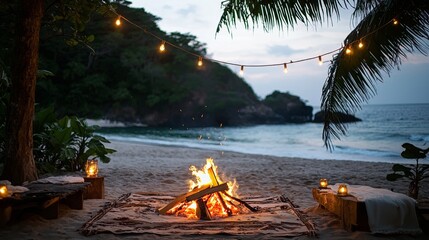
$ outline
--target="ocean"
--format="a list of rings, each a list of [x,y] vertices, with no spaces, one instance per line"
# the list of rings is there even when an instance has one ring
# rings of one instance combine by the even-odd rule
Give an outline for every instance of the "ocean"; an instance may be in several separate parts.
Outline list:
[[[429,148],[429,104],[393,104],[389,105],[366,105],[354,115],[363,121],[348,125],[348,134],[339,140],[334,140],[334,150],[330,151],[325,148],[321,137],[322,135],[323,124],[313,123],[273,125],[263,125],[240,127],[226,127],[222,126],[203,128],[188,128],[184,127],[179,129],[140,127],[103,127],[98,130],[99,134],[113,141],[140,142],[140,143],[202,148],[220,151],[232,151],[251,154],[259,154],[286,157],[295,157],[315,159],[345,160],[394,163],[415,163],[414,160],[403,159],[399,154],[403,151],[402,144],[408,142],[422,148]]]

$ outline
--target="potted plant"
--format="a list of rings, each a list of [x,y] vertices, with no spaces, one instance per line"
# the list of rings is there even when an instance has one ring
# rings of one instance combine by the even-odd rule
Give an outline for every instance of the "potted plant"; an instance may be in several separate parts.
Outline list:
[[[401,146],[406,149],[401,153],[402,157],[406,159],[416,159],[416,165],[407,166],[400,164],[394,164],[392,168],[394,172],[387,175],[386,178],[387,180],[392,181],[405,177],[411,180],[408,191],[408,195],[416,200],[418,198],[419,188],[419,182],[428,177],[429,177],[428,171],[429,165],[425,164],[419,164],[419,160],[426,158],[427,153],[429,152],[429,148],[425,149],[425,150],[415,146],[409,143],[405,143]]]

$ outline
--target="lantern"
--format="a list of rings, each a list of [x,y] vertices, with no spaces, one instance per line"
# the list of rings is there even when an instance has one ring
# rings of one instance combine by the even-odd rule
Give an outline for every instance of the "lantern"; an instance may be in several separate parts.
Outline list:
[[[320,178],[319,184],[319,188],[322,189],[326,189],[328,185],[328,180],[324,178],[322,178],[321,180]]]
[[[4,184],[0,184],[0,198],[3,198],[8,197],[8,189],[6,185]]]
[[[340,184],[338,188],[337,194],[340,196],[347,196],[348,194],[348,189],[346,184]]]
[[[98,171],[98,161],[95,159],[88,159],[86,163],[85,168],[87,176],[88,177],[97,177]]]

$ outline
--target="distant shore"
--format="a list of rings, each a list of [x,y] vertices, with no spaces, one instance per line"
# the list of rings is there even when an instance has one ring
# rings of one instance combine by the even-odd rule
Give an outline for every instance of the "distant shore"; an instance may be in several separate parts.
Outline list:
[[[303,209],[316,224],[321,239],[383,239],[364,232],[347,232],[342,229],[338,218],[326,211],[317,208],[317,203],[312,199],[311,189],[317,186],[319,178],[327,178],[331,184],[346,183],[356,185],[366,185],[379,188],[392,189],[397,192],[406,193],[409,181],[388,182],[385,177],[390,171],[392,164],[349,161],[327,160],[317,160],[244,154],[240,153],[142,144],[121,142],[112,142],[109,147],[116,149],[117,153],[113,154],[111,162],[100,166],[100,175],[105,176],[105,199],[84,200],[84,210],[71,210],[63,205],[59,220],[46,220],[36,215],[31,215],[10,226],[0,228],[0,235],[6,239],[78,239],[87,238],[77,232],[80,227],[108,201],[114,200],[123,194],[131,192],[154,192],[178,195],[188,191],[188,182],[192,177],[188,169],[191,164],[199,168],[203,166],[207,157],[213,157],[223,180],[236,180],[239,185],[238,194],[242,196],[254,195],[263,196],[276,196],[284,194]],[[88,238],[93,239],[137,239],[138,235],[126,235],[98,234]],[[429,197],[429,182],[425,181],[422,185],[420,196]],[[401,235],[394,239],[426,239],[427,235],[415,238]],[[307,237],[299,237],[298,239],[307,239]]]

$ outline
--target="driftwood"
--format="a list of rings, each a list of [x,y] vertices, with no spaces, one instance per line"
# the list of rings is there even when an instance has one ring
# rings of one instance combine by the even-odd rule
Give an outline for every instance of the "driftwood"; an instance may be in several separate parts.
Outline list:
[[[222,193],[224,194],[230,198],[240,203],[241,204],[242,204],[251,211],[253,212],[257,212],[259,210],[256,208],[254,208],[251,206],[246,202],[238,198],[232,196],[225,192]]]
[[[314,224],[305,217],[300,211],[295,208],[299,207],[295,205],[289,198],[284,195],[282,195],[279,197],[280,201],[287,203],[290,205],[290,208],[294,213],[306,226],[309,231],[309,235],[314,237],[317,236],[316,228],[315,228]]]
[[[84,235],[90,235],[94,234],[90,229],[93,224],[100,219],[108,212],[112,210],[114,208],[119,208],[120,205],[124,204],[120,202],[122,202],[128,198],[131,194],[131,193],[121,195],[118,199],[108,203],[106,203],[104,207],[98,211],[96,215],[95,215],[82,226],[80,230]]]

